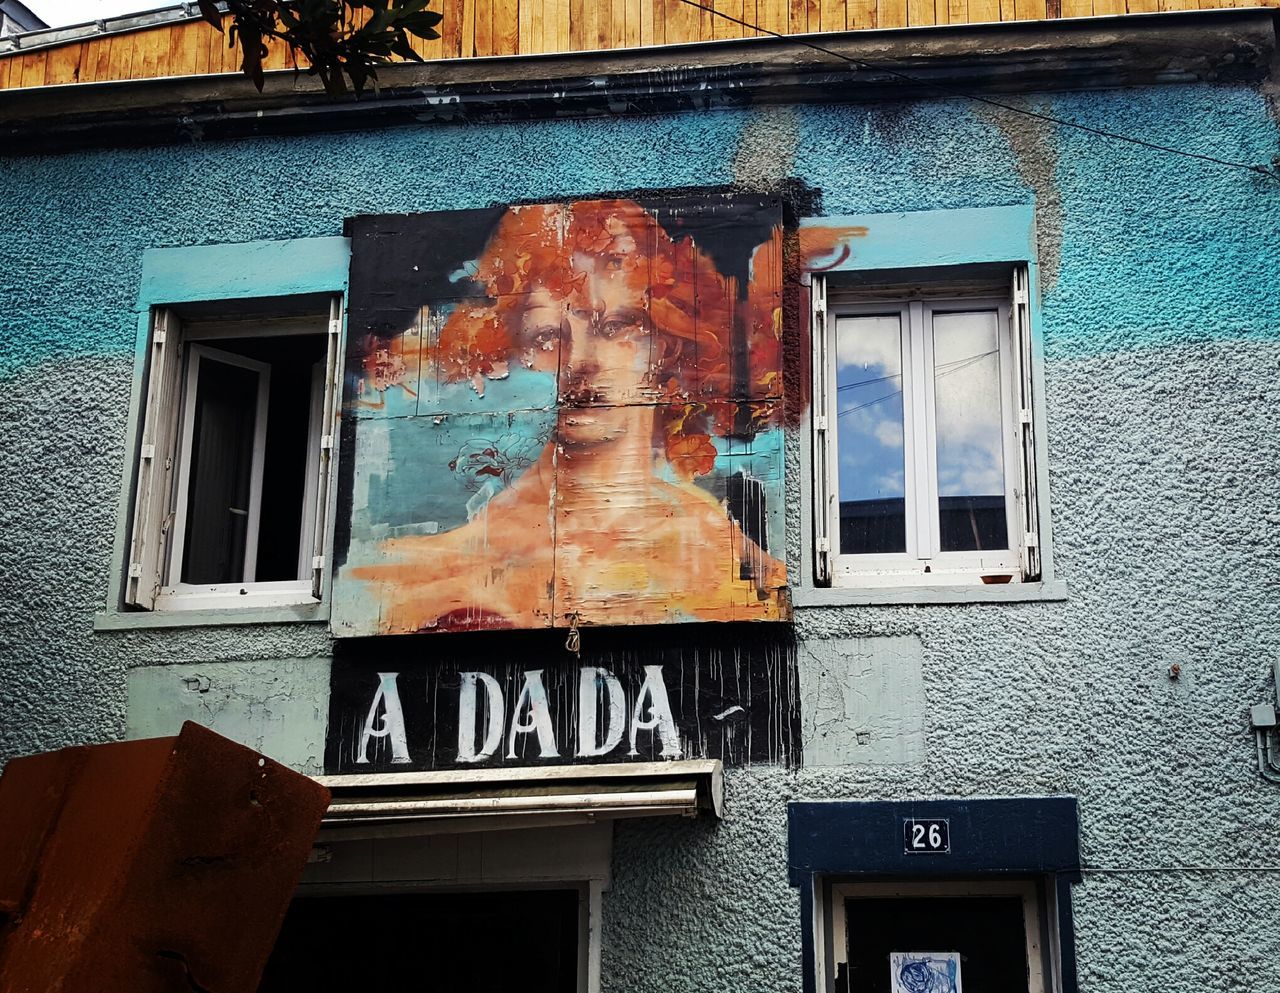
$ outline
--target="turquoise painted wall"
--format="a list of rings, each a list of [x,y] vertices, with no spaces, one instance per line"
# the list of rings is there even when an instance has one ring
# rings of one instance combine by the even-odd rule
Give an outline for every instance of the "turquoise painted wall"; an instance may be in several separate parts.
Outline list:
[[[5,397],[0,425],[0,576],[0,757],[124,735],[129,671],[179,663],[240,681],[221,701],[242,701],[270,725],[274,705],[252,676],[263,659],[325,660],[331,647],[323,624],[93,632],[93,617],[106,606],[120,480],[130,453],[127,424],[142,256],[147,248],[338,235],[351,213],[435,210],[649,187],[741,183],[764,187],[794,175],[821,190],[827,215],[1036,203],[1056,559],[1069,599],[1059,603],[805,609],[796,622],[811,666],[840,663],[822,647],[840,638],[907,637],[920,640],[925,748],[898,749],[910,762],[731,773],[723,824],[649,821],[619,824],[603,942],[606,990],[796,990],[799,985],[798,902],[785,877],[785,803],[788,799],[1071,793],[1080,796],[1086,878],[1075,897],[1083,990],[1255,991],[1280,987],[1280,794],[1256,776],[1246,708],[1271,696],[1268,673],[1279,640],[1273,560],[1280,543],[1280,434],[1274,427],[1280,347],[1280,184],[949,100],[482,126],[427,126],[377,132],[0,159],[8,212],[0,237],[0,377]],[[1280,148],[1262,95],[1245,87],[1173,86],[1132,91],[1031,97],[1028,105],[1052,114],[1223,157],[1266,163]],[[796,486],[787,510],[792,555],[800,538]],[[323,681],[298,686],[318,708]]]

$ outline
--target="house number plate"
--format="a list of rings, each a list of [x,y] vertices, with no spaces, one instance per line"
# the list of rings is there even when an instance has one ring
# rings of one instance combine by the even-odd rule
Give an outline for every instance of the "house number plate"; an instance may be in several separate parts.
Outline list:
[[[926,819],[904,818],[903,823],[903,854],[949,854],[950,850],[949,823],[948,819]]]

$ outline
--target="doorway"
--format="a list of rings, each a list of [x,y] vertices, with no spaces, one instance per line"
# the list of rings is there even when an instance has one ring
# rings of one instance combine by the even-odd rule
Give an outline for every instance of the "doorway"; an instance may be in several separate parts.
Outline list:
[[[259,993],[344,993],[368,987],[440,990],[449,993],[577,993],[582,892],[576,889],[297,897],[291,906],[259,988]]]
[[[1055,989],[1045,951],[1043,892],[1035,880],[968,881],[835,883],[830,890],[832,953],[829,963],[832,993],[980,993],[985,990],[1003,993],[1052,993]]]

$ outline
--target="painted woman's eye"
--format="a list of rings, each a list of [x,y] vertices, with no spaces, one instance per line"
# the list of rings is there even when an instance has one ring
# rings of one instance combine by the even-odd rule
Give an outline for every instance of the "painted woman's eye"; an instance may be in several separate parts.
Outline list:
[[[605,269],[613,271],[618,271],[623,268],[624,260],[624,256],[617,254],[612,254],[607,257],[605,264]]]
[[[560,338],[560,326],[547,324],[534,327],[525,332],[526,340],[536,347],[546,350],[550,350]]]
[[[608,314],[600,321],[596,332],[598,336],[608,340],[637,337],[647,333],[647,323],[644,314],[639,312],[621,312]]]

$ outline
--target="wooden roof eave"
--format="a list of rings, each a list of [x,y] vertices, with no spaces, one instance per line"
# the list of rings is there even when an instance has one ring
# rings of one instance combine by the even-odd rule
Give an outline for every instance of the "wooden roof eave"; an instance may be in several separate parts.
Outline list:
[[[1036,92],[1200,81],[1257,83],[1267,78],[1276,48],[1275,11],[1268,9],[1226,9],[1050,21],[848,32],[799,38],[754,38],[616,51],[432,61],[384,67],[379,89],[358,99],[330,100],[314,77],[291,70],[270,72],[262,94],[238,73],[78,85],[72,98],[66,85],[0,92],[0,133],[6,148],[29,152],[97,145],[149,145],[168,141],[365,128],[440,120],[512,119],[620,113],[619,108],[645,113],[769,103],[830,102],[936,95],[943,88],[978,93]]]

